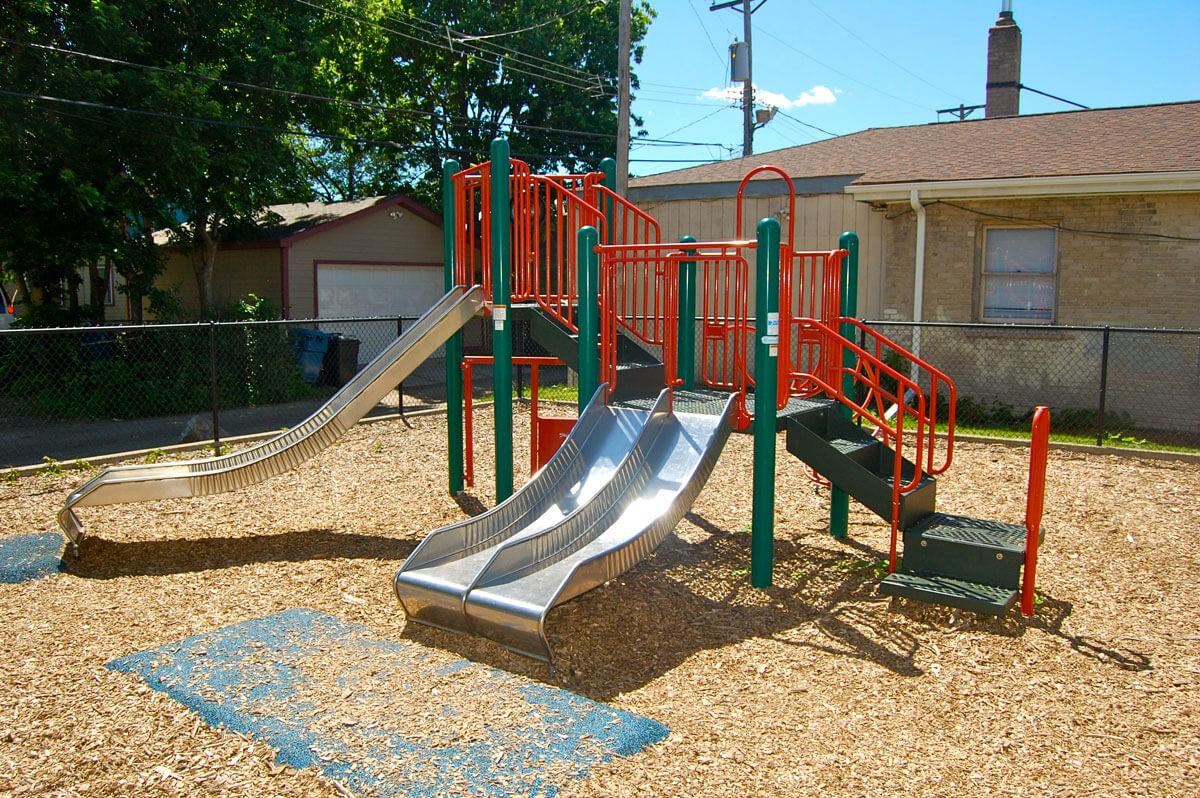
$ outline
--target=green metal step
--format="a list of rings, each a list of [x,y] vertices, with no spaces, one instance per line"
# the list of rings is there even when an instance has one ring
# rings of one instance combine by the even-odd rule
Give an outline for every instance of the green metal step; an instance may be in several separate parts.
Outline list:
[[[883,519],[890,522],[892,514],[892,486],[893,450],[838,414],[832,402],[816,407],[803,408],[785,419],[786,449]],[[926,474],[912,490],[900,495],[899,528],[904,529],[934,512],[936,497],[936,480]],[[901,477],[907,481],[913,473],[913,465],[905,460]]]
[[[933,513],[904,531],[904,571],[920,574],[934,574],[988,584],[1016,588],[1020,582],[1020,571],[1024,561],[1026,530],[1023,526],[996,521],[942,513]]]
[[[879,588],[881,594],[910,598],[932,603],[998,616],[1005,614],[1018,598],[1019,589],[999,587],[943,576],[929,576],[898,572],[889,575],[881,581]]]

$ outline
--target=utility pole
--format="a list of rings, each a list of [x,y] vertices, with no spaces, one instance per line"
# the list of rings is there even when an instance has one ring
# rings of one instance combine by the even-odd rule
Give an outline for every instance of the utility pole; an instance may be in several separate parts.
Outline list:
[[[752,11],[750,0],[742,0],[744,35],[747,53],[746,76],[743,86],[743,157],[753,156],[754,109],[752,64],[753,60],[751,52]]]
[[[743,157],[753,156],[753,134],[755,126],[754,91],[753,86],[751,43],[752,29],[752,13],[764,4],[767,0],[760,0],[757,6],[752,7],[751,0],[732,0],[711,5],[709,11],[715,11],[740,6],[743,17],[744,55],[743,112]]]
[[[630,107],[631,0],[620,0],[619,10],[618,97],[618,118],[616,156],[616,192],[622,197],[626,197],[629,171],[629,155],[630,133],[629,129]]]

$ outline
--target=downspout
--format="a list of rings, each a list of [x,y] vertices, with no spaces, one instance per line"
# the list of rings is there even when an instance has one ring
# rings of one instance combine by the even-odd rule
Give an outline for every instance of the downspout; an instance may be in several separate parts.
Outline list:
[[[912,352],[918,359],[920,356],[920,328],[914,324],[923,321],[923,303],[926,225],[926,210],[919,200],[918,188],[911,188],[909,196],[910,204],[916,215],[916,233],[914,271],[914,293],[912,319],[914,323],[912,347]],[[912,374],[915,380],[918,371],[915,362],[912,367]]]

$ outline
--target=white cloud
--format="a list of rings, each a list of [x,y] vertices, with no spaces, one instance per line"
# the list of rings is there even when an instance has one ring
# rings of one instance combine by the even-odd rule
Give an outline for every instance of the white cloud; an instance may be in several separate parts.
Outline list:
[[[765,103],[782,109],[786,109],[814,104],[829,104],[837,101],[836,95],[841,90],[834,90],[822,85],[817,85],[804,92],[797,98],[793,99],[781,94],[762,89],[755,85],[755,98],[760,103]],[[743,87],[735,85],[723,88],[713,88],[704,92],[700,97],[732,102],[740,100],[743,94]]]

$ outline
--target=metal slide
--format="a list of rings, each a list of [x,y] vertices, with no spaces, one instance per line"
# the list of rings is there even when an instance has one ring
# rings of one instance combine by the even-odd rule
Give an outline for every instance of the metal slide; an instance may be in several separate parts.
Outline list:
[[[76,546],[85,534],[74,507],[138,502],[156,499],[204,496],[238,490],[294,468],[331,445],[472,318],[483,312],[485,298],[481,287],[453,289],[331,397],[329,401],[299,425],[253,447],[232,454],[186,462],[112,467],[104,470],[72,491],[56,519],[71,544]]]
[[[396,593],[409,619],[457,632],[477,632],[518,653],[548,662],[551,657],[543,623],[550,609],[623,573],[656,548],[687,511],[703,487],[732,428],[733,396],[727,401],[720,416],[669,412],[669,392],[663,391],[650,411],[605,406],[602,385],[558,453],[529,483],[502,504],[475,518],[432,532],[406,561],[394,579]]]

